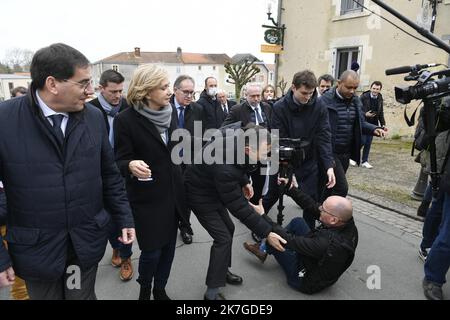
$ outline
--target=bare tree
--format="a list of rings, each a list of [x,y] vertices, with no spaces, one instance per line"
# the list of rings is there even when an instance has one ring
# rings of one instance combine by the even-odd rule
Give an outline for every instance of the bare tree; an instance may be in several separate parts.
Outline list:
[[[30,50],[26,49],[16,48],[12,48],[14,49],[9,49],[6,53],[4,62],[12,71],[17,72],[28,72],[30,67],[32,58],[34,54],[34,52]]]
[[[284,96],[286,92],[287,82],[287,80],[286,82],[283,76],[279,82],[278,81],[277,88],[279,88],[281,90],[282,96]]]
[[[227,82],[235,85],[235,92],[236,100],[239,104],[241,88],[251,80],[253,76],[254,76],[261,71],[257,66],[253,64],[258,59],[254,58],[248,58],[250,59],[245,59],[237,63],[233,64],[228,61],[225,65],[225,69],[229,76]]]

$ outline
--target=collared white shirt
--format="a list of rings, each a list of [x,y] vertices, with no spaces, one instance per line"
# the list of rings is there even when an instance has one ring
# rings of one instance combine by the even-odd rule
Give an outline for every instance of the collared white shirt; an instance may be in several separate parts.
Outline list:
[[[65,131],[67,126],[69,116],[68,113],[58,112],[56,112],[48,106],[46,104],[40,97],[37,90],[36,91],[36,95],[38,102],[38,104],[43,113],[44,117],[48,120],[51,125],[53,126],[53,122],[51,118],[48,118],[51,116],[57,114],[64,115],[63,119],[61,123],[61,129],[64,135],[65,135]]]
[[[378,99],[378,95],[374,96],[371,92],[370,95],[370,97],[373,99]]]

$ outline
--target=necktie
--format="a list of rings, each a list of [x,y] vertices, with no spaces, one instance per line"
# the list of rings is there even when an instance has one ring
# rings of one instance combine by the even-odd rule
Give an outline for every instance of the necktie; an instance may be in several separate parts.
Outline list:
[[[184,112],[185,108],[183,107],[179,107],[178,125],[178,128],[184,128],[185,123],[184,122]]]
[[[64,136],[63,132],[61,128],[61,124],[64,117],[63,115],[59,114],[56,114],[49,116],[51,119],[53,123],[53,129],[57,138],[58,141],[61,147],[64,143]]]
[[[227,106],[225,105],[223,105],[223,111],[226,116],[228,113]]]
[[[259,107],[257,107],[255,108],[256,118],[258,122],[258,125],[264,122],[261,116],[259,109]]]

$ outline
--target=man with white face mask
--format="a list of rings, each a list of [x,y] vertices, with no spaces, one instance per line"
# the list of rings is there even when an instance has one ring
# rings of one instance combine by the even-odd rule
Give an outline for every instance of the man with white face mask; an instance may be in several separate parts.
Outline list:
[[[203,106],[206,116],[206,120],[205,129],[220,128],[224,119],[223,115],[220,111],[220,104],[216,97],[218,91],[217,84],[217,80],[213,77],[209,77],[205,79],[205,88],[201,94],[199,100],[196,102]]]

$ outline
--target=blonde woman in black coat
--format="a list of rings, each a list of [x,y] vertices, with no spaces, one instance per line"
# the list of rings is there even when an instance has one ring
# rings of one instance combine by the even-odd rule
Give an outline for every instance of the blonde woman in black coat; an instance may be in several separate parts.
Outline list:
[[[167,72],[159,67],[148,65],[142,65],[135,72],[129,87],[127,98],[130,107],[118,115],[114,123],[115,145],[116,160],[120,169],[126,180],[126,185],[128,196],[135,220],[137,237],[141,253],[139,261],[139,276],[137,280],[141,286],[139,300],[150,300],[152,285],[154,300],[169,300],[165,288],[170,272],[174,255],[178,222],[182,219],[187,210],[185,204],[181,169],[178,165],[174,165],[171,160],[171,151],[174,144],[170,142],[170,135],[175,128],[171,123],[172,108],[169,101],[171,94]]]

